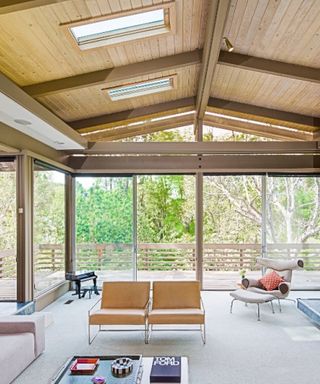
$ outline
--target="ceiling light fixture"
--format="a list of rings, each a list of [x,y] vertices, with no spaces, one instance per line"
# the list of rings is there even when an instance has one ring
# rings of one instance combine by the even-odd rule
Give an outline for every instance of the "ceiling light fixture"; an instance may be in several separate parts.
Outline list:
[[[232,52],[234,49],[234,47],[230,41],[227,37],[223,37],[223,39],[226,45],[228,52]]]
[[[18,124],[23,125],[25,126],[33,124],[30,122],[30,121],[22,119],[14,119],[14,123],[15,122]]]

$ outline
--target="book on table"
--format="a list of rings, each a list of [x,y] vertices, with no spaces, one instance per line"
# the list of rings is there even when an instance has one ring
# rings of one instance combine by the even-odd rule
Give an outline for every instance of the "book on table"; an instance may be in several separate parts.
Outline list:
[[[153,358],[152,366],[150,376],[150,383],[181,383],[181,357],[173,356],[158,356]]]

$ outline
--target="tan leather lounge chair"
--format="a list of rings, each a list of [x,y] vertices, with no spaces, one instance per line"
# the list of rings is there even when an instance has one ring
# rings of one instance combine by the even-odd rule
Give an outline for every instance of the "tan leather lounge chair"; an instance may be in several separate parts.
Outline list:
[[[148,340],[150,339],[151,333],[155,325],[176,325],[180,324],[187,325],[199,325],[203,343],[206,343],[205,334],[205,313],[201,299],[200,284],[198,281],[158,281],[153,283],[153,293],[152,308],[148,316]]]
[[[91,340],[90,329],[92,325],[99,326],[99,331],[105,331],[108,329],[102,329],[102,326],[107,325],[143,325],[145,333],[145,342],[147,343],[148,334],[147,333],[147,315],[150,291],[150,282],[103,282],[102,297],[89,311],[88,316],[88,338],[90,345],[98,333]],[[96,306],[101,301],[101,305],[99,310],[93,311]]]

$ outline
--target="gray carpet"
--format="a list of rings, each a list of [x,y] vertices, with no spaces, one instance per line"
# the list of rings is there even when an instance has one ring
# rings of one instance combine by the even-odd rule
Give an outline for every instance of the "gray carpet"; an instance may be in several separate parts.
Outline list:
[[[301,314],[291,302],[283,302],[283,312],[279,313],[276,305],[276,313],[272,314],[269,304],[263,305],[261,313],[262,321],[256,322],[256,306],[252,305],[246,307],[240,302],[235,302],[233,314],[229,314],[230,297],[228,292],[204,292],[203,297],[206,309],[207,327],[207,344],[203,346],[199,333],[169,332],[159,332],[152,335],[151,345],[144,345],[142,332],[100,333],[91,346],[87,345],[87,311],[97,298],[79,300],[69,294],[67,294],[44,310],[53,313],[54,323],[46,329],[46,352],[41,356],[15,380],[14,384],[24,384],[47,383],[68,357],[77,354],[127,354],[140,353],[146,356],[172,354],[189,356],[190,384],[203,384],[269,384],[275,382],[279,384],[318,384],[320,375],[320,331]],[[294,292],[291,297],[320,297],[320,292]],[[69,306],[63,303],[70,298],[75,299]]]

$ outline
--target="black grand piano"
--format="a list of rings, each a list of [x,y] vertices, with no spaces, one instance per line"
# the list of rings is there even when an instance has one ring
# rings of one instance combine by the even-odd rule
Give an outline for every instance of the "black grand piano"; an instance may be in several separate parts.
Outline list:
[[[76,290],[75,294],[77,294],[79,298],[84,297],[86,293],[88,290],[87,288],[81,289],[81,283],[86,281],[93,280],[93,287],[89,289],[93,291],[96,295],[100,295],[99,294],[97,286],[97,280],[98,276],[96,275],[94,271],[79,271],[77,272],[69,272],[65,274],[65,279],[74,282],[76,285]]]

